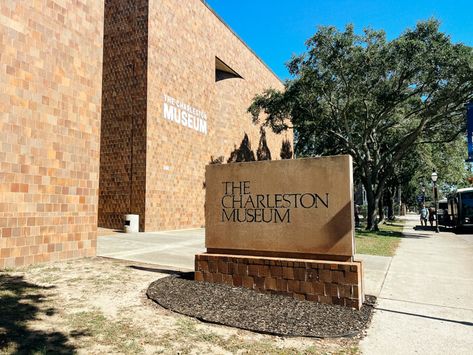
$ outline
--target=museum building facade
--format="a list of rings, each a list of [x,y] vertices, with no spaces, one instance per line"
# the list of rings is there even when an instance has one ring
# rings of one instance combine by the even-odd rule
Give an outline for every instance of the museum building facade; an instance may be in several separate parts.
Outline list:
[[[108,0],[104,1],[43,0],[33,2],[1,2],[0,7],[0,39],[2,47],[0,58],[0,76],[2,88],[0,92],[0,164],[0,268],[95,255],[97,227],[122,228],[124,214],[139,214],[141,231],[151,231],[200,227],[204,225],[205,167],[213,157],[224,156],[226,160],[247,134],[254,150],[259,145],[260,131],[246,111],[253,97],[267,88],[282,89],[282,83],[267,67],[202,0]],[[283,137],[292,140],[292,136],[278,136],[267,133],[267,144],[274,157],[278,157]]]

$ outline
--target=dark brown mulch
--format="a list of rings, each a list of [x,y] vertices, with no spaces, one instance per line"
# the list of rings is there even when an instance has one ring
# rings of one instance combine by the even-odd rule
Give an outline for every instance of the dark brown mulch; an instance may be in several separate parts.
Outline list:
[[[374,304],[377,299],[373,296],[367,296],[367,301],[360,311],[336,305],[327,305],[306,301],[300,301],[287,296],[272,294],[265,294],[242,288],[237,288],[225,285],[202,282],[198,282],[180,277],[171,276],[157,280],[150,285],[147,291],[148,297],[164,307],[178,313],[193,317],[206,322],[215,323],[262,333],[284,336],[297,336],[326,338],[355,336],[361,333],[369,324]]]

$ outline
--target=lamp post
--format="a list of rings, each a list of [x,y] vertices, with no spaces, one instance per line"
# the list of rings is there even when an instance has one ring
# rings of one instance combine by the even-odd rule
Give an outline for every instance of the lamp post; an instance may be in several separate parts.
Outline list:
[[[438,196],[436,183],[438,178],[438,174],[434,170],[432,173],[431,177],[433,184],[433,188],[435,207],[435,213],[436,229],[436,233],[439,233],[438,216],[437,212],[438,210]]]

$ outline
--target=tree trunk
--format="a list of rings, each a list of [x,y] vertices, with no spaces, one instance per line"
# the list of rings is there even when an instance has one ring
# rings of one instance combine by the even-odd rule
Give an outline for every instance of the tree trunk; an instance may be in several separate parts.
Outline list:
[[[388,216],[385,216],[384,209],[384,202],[383,198],[380,198],[378,202],[378,207],[379,223],[383,223],[381,222]]]
[[[394,200],[393,196],[394,196],[393,192],[390,187],[387,190],[386,188],[387,197],[386,201],[388,209],[388,214],[387,219],[389,220],[393,220],[394,218]]]
[[[378,213],[381,211],[378,211],[378,205],[383,195],[384,187],[386,180],[384,176],[380,177],[376,174],[370,172],[368,177],[362,177],[362,182],[365,188],[367,197],[368,208],[367,223],[366,230],[376,231],[380,229],[378,229]],[[372,179],[373,180],[377,180],[377,184],[373,183]],[[372,178],[375,174],[376,178]]]
[[[377,210],[376,205],[377,203],[374,201],[370,201],[370,199],[368,199],[368,204],[367,223],[366,230],[371,230],[369,231],[378,230]]]
[[[363,184],[365,188],[368,207],[367,205],[367,221],[366,230],[378,230],[377,211],[377,207],[379,198],[376,198],[376,194],[373,190],[373,186],[368,182],[364,180]]]

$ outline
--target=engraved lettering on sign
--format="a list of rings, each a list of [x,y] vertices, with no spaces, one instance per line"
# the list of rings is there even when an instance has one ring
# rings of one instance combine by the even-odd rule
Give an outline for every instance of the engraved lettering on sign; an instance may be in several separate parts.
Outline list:
[[[223,187],[223,194],[221,200],[221,222],[250,223],[291,223],[291,210],[300,208],[306,209],[329,208],[329,193],[320,194],[312,192],[294,193],[258,194],[252,194],[250,190],[250,181],[229,181],[222,183]]]

